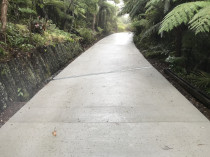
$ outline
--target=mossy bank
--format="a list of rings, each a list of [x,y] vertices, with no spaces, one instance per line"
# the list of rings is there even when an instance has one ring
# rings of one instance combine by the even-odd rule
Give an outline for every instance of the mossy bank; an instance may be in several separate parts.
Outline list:
[[[36,48],[34,51],[30,52],[27,56],[25,55],[14,58],[8,61],[2,62],[0,64],[0,109],[2,110],[6,108],[11,102],[20,101],[28,101],[43,85],[51,76],[57,72],[62,68],[71,60],[77,56],[82,52],[82,48],[79,42],[70,42],[66,43],[61,43],[53,46],[41,47]]]

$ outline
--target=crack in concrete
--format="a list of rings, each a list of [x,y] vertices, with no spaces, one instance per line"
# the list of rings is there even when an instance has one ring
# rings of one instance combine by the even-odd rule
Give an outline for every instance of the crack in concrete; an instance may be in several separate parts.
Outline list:
[[[117,73],[119,73],[133,71],[135,71],[145,69],[149,69],[153,67],[151,66],[147,66],[145,67],[140,67],[127,69],[119,70],[112,71],[106,72],[97,73],[93,73],[81,75],[76,75],[65,77],[57,78],[55,78],[51,79],[56,81],[57,80],[69,79],[76,78],[84,77],[93,76],[108,74]]]

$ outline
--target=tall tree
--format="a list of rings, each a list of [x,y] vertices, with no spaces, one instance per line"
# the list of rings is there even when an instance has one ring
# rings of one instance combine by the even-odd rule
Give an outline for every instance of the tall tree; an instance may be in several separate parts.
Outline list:
[[[7,19],[8,4],[8,0],[2,0],[1,11],[1,24],[2,22],[1,32],[5,33],[4,32],[6,31]]]

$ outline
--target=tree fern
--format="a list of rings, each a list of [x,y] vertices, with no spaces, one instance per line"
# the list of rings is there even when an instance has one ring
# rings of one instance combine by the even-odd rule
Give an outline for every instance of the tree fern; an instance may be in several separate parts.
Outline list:
[[[134,21],[132,24],[132,26],[135,27],[148,27],[149,23],[150,22],[146,19],[140,19],[142,20]]]
[[[176,27],[182,24],[189,24],[191,20],[193,30],[195,28],[200,28],[200,30],[200,31],[197,32],[203,31],[203,32],[207,31],[210,25],[208,24],[210,23],[203,22],[204,25],[201,25],[202,27],[196,25],[198,21],[199,18],[200,20],[200,15],[196,16],[195,15],[201,10],[201,11],[207,7],[208,6],[210,6],[210,2],[206,1],[199,1],[195,2],[192,2],[184,3],[175,7],[172,11],[167,14],[163,20],[160,28],[159,33],[161,33],[165,31],[168,32],[175,28]],[[203,21],[205,21],[205,18],[206,20],[208,16],[205,16],[206,12],[205,10],[202,14],[204,18]],[[203,27],[204,29],[205,30],[201,30]],[[207,24],[208,26],[206,26]],[[195,17],[195,20],[194,18]]]
[[[210,5],[200,10],[193,18],[189,23],[190,23],[190,29],[194,30],[196,34],[200,33],[201,32],[210,32]]]
[[[159,3],[164,1],[166,0],[151,0],[148,2],[147,3],[145,7],[148,8],[151,6],[157,5]]]
[[[158,23],[152,26],[144,32],[141,36],[141,40],[142,40],[147,37],[151,36],[152,34],[157,33],[159,28],[161,24],[162,23]]]
[[[197,87],[202,88],[209,88],[210,86],[210,74],[202,71],[198,71],[198,72],[193,73],[187,77],[190,81],[194,83]],[[209,93],[208,90],[207,93]]]
[[[67,5],[68,4],[64,2],[59,0],[45,0],[44,3],[46,6],[54,6],[60,8],[65,8]]]
[[[151,0],[148,2],[147,3],[145,7],[147,8],[147,13],[150,9],[151,11],[153,7],[154,9],[154,6],[156,6],[160,4],[161,3],[165,4],[164,5],[164,13],[165,13],[169,10],[171,2],[175,2],[178,0]]]
[[[29,8],[19,8],[18,11],[20,11],[22,14],[35,15],[37,14],[37,12]]]
[[[132,19],[135,18],[138,14],[140,12],[143,10],[145,10],[144,6],[146,2],[146,0],[131,0],[127,2],[125,6],[119,14],[120,15],[126,14],[130,14],[130,16]]]
[[[145,3],[145,0],[138,0],[137,2],[133,7],[130,13],[131,18],[132,17],[135,17],[137,14],[139,10],[143,10],[144,9],[143,5],[144,6],[143,4]]]

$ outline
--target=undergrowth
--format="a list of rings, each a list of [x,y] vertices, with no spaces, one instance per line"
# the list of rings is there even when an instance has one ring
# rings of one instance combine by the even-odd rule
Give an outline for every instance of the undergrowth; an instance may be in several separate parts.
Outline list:
[[[140,41],[138,37],[134,36],[134,41],[136,45],[144,56],[149,59],[154,59],[159,62],[163,62],[167,64],[170,69],[171,70],[180,77],[187,81],[188,82],[195,87],[199,89],[204,93],[209,96],[210,96],[210,74],[201,70],[197,67],[198,63],[197,61],[194,66],[191,63],[189,66],[190,59],[185,56],[177,57],[173,56],[175,52],[169,50],[171,49],[166,46],[166,45],[154,42],[155,43],[149,42],[144,42]],[[190,69],[188,68],[191,67]]]
[[[60,29],[56,27],[57,26],[51,22],[53,21],[47,21],[45,25],[46,26],[39,24],[41,23],[35,23],[35,25],[36,29],[32,30],[32,26],[31,29],[29,25],[20,24],[8,23],[7,26],[6,35],[1,37],[0,44],[0,56],[1,60],[3,60],[14,55],[20,54],[22,53],[26,53],[39,46],[55,45],[56,43],[71,42],[77,41],[86,43],[90,43],[94,41],[96,36],[101,32],[101,34],[103,30],[100,31],[96,33],[94,32],[90,29],[83,28],[78,30],[78,35],[74,34],[71,34]]]

